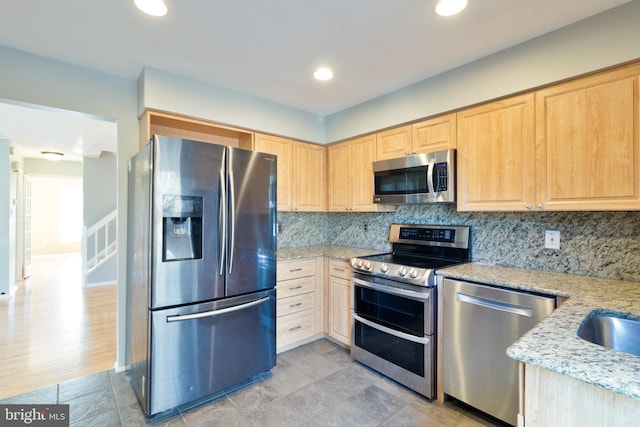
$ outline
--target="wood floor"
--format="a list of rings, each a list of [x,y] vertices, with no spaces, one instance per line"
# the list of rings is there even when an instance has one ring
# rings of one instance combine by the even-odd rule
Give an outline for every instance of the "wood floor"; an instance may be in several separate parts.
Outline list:
[[[14,298],[0,300],[0,399],[6,398],[82,376],[113,369],[116,357],[116,285],[110,285],[82,288],[80,254],[33,257],[32,276],[18,283],[18,289]]]

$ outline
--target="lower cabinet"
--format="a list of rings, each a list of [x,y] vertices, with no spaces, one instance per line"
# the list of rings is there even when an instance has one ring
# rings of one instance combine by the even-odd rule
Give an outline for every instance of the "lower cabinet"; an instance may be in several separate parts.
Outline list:
[[[323,282],[323,257],[295,260],[278,262],[276,277],[277,282],[276,289],[277,293],[276,316],[276,349],[278,353],[282,352],[318,338],[322,332],[323,298],[322,286]]]
[[[325,330],[326,334],[334,340],[349,347],[351,343],[352,316],[351,312],[352,308],[351,286],[350,284],[351,274],[348,262],[341,260],[329,258],[327,262],[327,273],[328,279],[326,313],[328,321]]]
[[[625,426],[638,425],[640,413],[640,401],[627,396],[532,365],[520,363],[520,404],[518,420],[518,427],[553,426]]]

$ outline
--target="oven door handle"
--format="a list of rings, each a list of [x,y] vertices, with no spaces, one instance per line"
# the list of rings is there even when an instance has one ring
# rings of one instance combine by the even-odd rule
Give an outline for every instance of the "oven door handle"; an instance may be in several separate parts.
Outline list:
[[[420,344],[427,345],[430,341],[430,337],[418,337],[386,327],[376,323],[363,318],[358,315],[354,313],[353,318],[358,321],[370,327],[393,336]]]
[[[423,301],[429,300],[430,292],[417,292],[388,285],[380,284],[373,282],[366,281],[356,278],[352,278],[352,283],[381,292],[406,297]]]

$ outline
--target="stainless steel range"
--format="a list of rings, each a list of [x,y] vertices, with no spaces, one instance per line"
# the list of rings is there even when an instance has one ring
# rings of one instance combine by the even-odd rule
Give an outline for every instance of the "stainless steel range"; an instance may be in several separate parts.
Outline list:
[[[470,238],[470,228],[466,226],[391,224],[389,231],[389,240],[392,245],[391,253],[352,258],[350,262],[352,272],[354,323],[352,337],[351,354],[354,359],[384,374],[430,399],[435,398],[436,314],[436,287],[435,273],[438,269],[469,261],[471,257]]]

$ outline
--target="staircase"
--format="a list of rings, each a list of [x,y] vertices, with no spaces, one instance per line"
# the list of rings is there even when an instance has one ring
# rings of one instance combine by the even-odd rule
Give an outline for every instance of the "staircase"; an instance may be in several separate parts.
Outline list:
[[[116,281],[117,270],[113,268],[113,275],[108,270],[101,277],[99,283],[96,283],[90,279],[108,265],[114,263],[117,250],[117,210],[114,210],[91,227],[83,229],[82,248],[83,274],[83,286],[88,286],[106,283],[112,283]]]

